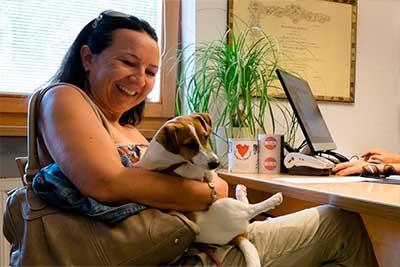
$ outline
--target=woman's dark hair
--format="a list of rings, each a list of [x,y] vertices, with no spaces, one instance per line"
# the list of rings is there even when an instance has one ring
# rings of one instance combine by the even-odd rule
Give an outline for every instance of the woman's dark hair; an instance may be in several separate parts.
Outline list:
[[[104,11],[95,19],[91,21],[83,28],[74,41],[64,57],[60,66],[55,75],[50,79],[49,83],[54,83],[63,82],[73,84],[85,91],[89,90],[84,86],[87,82],[87,75],[81,60],[80,50],[83,45],[88,45],[93,54],[98,54],[111,45],[112,41],[112,32],[119,29],[129,29],[146,33],[157,42],[158,40],[156,32],[146,21],[133,16],[113,11]],[[140,123],[143,117],[143,112],[145,104],[145,100],[141,103],[127,111],[121,116],[119,123],[123,125],[129,124],[136,125]]]

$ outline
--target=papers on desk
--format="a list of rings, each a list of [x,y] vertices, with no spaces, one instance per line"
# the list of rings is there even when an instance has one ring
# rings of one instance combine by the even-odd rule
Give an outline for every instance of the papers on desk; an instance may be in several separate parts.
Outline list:
[[[339,183],[358,182],[369,181],[376,180],[376,179],[357,176],[347,176],[345,177],[313,177],[295,178],[287,177],[279,178],[275,178],[276,180],[293,183],[302,183],[300,184],[309,183]]]
[[[372,182],[378,183],[391,184],[395,184],[400,185],[400,175],[392,175],[388,177],[387,177],[384,179],[374,179],[374,181],[369,181]]]
[[[392,175],[387,178],[390,179],[399,180],[400,182],[400,175]]]
[[[277,180],[286,182],[303,184],[322,183],[338,183],[361,182],[372,182],[379,183],[396,184],[400,184],[400,175],[392,175],[384,179],[370,178],[356,176],[334,177],[312,177],[296,178],[290,177],[274,178]]]

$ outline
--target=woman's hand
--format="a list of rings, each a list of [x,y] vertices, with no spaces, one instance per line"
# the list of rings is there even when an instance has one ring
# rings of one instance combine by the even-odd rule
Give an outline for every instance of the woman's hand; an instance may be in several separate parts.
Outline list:
[[[362,158],[366,161],[370,159],[373,160],[378,160],[382,163],[400,163],[400,154],[398,154],[392,153],[383,149],[377,148],[373,149],[371,149],[366,152],[362,155]]]
[[[360,174],[362,171],[362,167],[363,167],[370,164],[369,163],[363,160],[360,160],[356,161],[351,161],[343,163],[337,164],[332,170],[336,175],[341,176],[345,176],[353,174]]]

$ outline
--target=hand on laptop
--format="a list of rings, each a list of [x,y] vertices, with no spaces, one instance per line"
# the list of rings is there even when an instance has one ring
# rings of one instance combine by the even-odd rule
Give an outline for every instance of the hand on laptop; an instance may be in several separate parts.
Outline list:
[[[370,165],[379,173],[383,173],[385,169],[385,165],[389,165],[393,167],[395,172],[400,173],[400,154],[396,154],[379,148],[374,148],[376,149],[371,149],[364,153],[361,157],[363,158],[362,160],[352,161],[347,162],[338,164],[332,169],[332,172],[340,176],[345,176],[355,174],[359,174],[363,172],[363,167]],[[377,163],[379,164],[372,164]]]
[[[363,160],[358,160],[356,161],[350,161],[342,163],[337,164],[332,170],[332,172],[336,175],[342,176],[346,176],[354,174],[358,175],[359,174],[362,172],[362,167],[369,165],[369,163]]]
[[[381,162],[382,163],[400,163],[400,154],[395,154],[380,148],[374,148],[376,149],[371,149],[366,152],[361,156],[365,161],[372,160],[376,160]]]

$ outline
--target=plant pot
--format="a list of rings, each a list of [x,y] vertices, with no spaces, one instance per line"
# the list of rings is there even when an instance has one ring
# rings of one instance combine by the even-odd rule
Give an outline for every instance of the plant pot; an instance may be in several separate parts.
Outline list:
[[[231,138],[254,138],[255,136],[251,132],[249,128],[224,127],[218,127],[215,135],[214,136],[215,151],[220,160],[220,168],[226,169],[228,166],[228,139]]]

